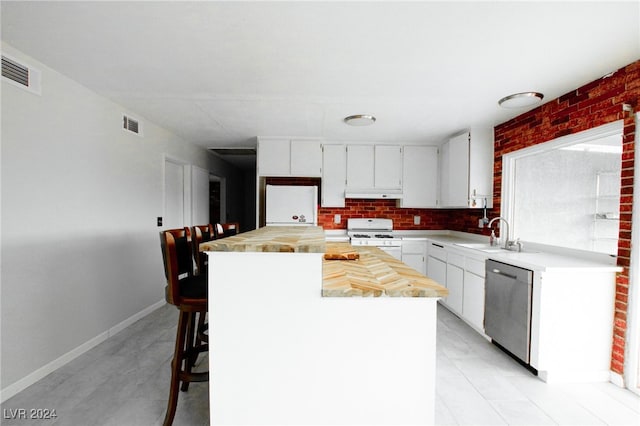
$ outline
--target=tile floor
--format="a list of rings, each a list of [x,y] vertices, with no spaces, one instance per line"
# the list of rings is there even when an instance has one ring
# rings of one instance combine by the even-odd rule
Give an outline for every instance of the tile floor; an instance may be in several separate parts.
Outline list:
[[[440,305],[438,313],[436,408],[436,424],[441,425],[640,425],[640,397],[610,383],[555,385],[547,385],[473,330],[458,318]]]
[[[436,425],[544,425],[549,424],[572,425],[640,425],[640,398],[630,392],[608,383],[581,385],[548,385],[538,379],[480,336],[447,310],[439,306],[437,365]],[[169,378],[169,366],[178,314],[174,307],[168,305],[159,309],[2,404],[1,425],[95,425],[134,426],[161,425],[164,416]],[[208,387],[206,383],[193,383],[188,393],[181,393],[174,425],[208,425]],[[56,408],[57,418],[52,420],[11,419],[11,411],[23,408]]]

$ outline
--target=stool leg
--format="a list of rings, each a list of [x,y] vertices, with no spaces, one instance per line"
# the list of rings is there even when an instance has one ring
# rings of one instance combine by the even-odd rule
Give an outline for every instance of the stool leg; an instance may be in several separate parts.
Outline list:
[[[196,361],[199,353],[194,348],[194,342],[196,331],[196,312],[189,312],[189,317],[186,340],[186,346],[184,354],[184,372],[187,377],[191,374],[192,368]],[[187,392],[191,381],[182,380],[181,391]]]
[[[180,372],[184,355],[185,339],[190,318],[189,314],[186,312],[180,311],[179,319],[178,323],[174,356],[171,364],[172,366],[170,389],[167,410],[163,424],[165,426],[171,426],[176,412],[178,394],[178,390],[180,379]]]

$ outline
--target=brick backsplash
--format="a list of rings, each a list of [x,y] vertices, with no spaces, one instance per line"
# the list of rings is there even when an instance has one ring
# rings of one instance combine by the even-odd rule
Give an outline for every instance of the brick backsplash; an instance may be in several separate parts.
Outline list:
[[[320,208],[318,215],[319,224],[326,229],[346,229],[347,218],[388,218],[393,219],[395,230],[439,230],[446,229],[447,225],[447,215],[445,210],[425,209],[397,208],[395,200],[375,199],[346,199],[344,208]],[[338,225],[334,223],[334,214],[341,214],[341,221]],[[420,225],[414,225],[414,216],[420,216]]]

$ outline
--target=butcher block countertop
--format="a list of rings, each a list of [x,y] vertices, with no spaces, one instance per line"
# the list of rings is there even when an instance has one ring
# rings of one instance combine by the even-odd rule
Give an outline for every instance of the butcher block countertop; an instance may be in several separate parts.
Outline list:
[[[325,236],[323,228],[318,226],[267,226],[255,230],[224,238],[203,243],[199,246],[201,251],[247,252],[279,252],[312,253],[322,253],[326,252],[325,241]]]
[[[323,279],[322,296],[327,297],[389,296],[396,297],[445,297],[448,293],[447,289],[376,247],[351,246],[349,242],[326,242],[323,227],[313,226],[267,226],[255,230],[224,238],[201,243],[199,250],[213,252],[269,252],[292,253],[323,253]]]
[[[339,242],[326,242],[327,253],[349,253],[354,252],[358,256],[344,256],[354,260],[336,260],[339,256],[325,256],[323,263],[323,282],[322,295],[326,297],[380,296],[403,297],[444,297],[448,296],[448,289],[376,247],[357,246],[353,247],[349,243]]]

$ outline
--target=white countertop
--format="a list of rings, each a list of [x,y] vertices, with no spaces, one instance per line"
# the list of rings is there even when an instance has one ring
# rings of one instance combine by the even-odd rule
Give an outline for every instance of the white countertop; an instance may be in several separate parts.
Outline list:
[[[609,271],[616,272],[623,269],[616,265],[616,258],[612,256],[531,243],[524,243],[524,251],[520,252],[503,250],[499,252],[486,252],[482,250],[459,246],[458,244],[481,243],[488,243],[488,236],[447,230],[401,230],[394,231],[394,235],[400,237],[404,240],[421,240],[430,241],[478,256],[541,272],[548,271],[579,269],[592,269],[596,271]],[[334,230],[325,232],[328,239],[346,237],[346,230]]]

